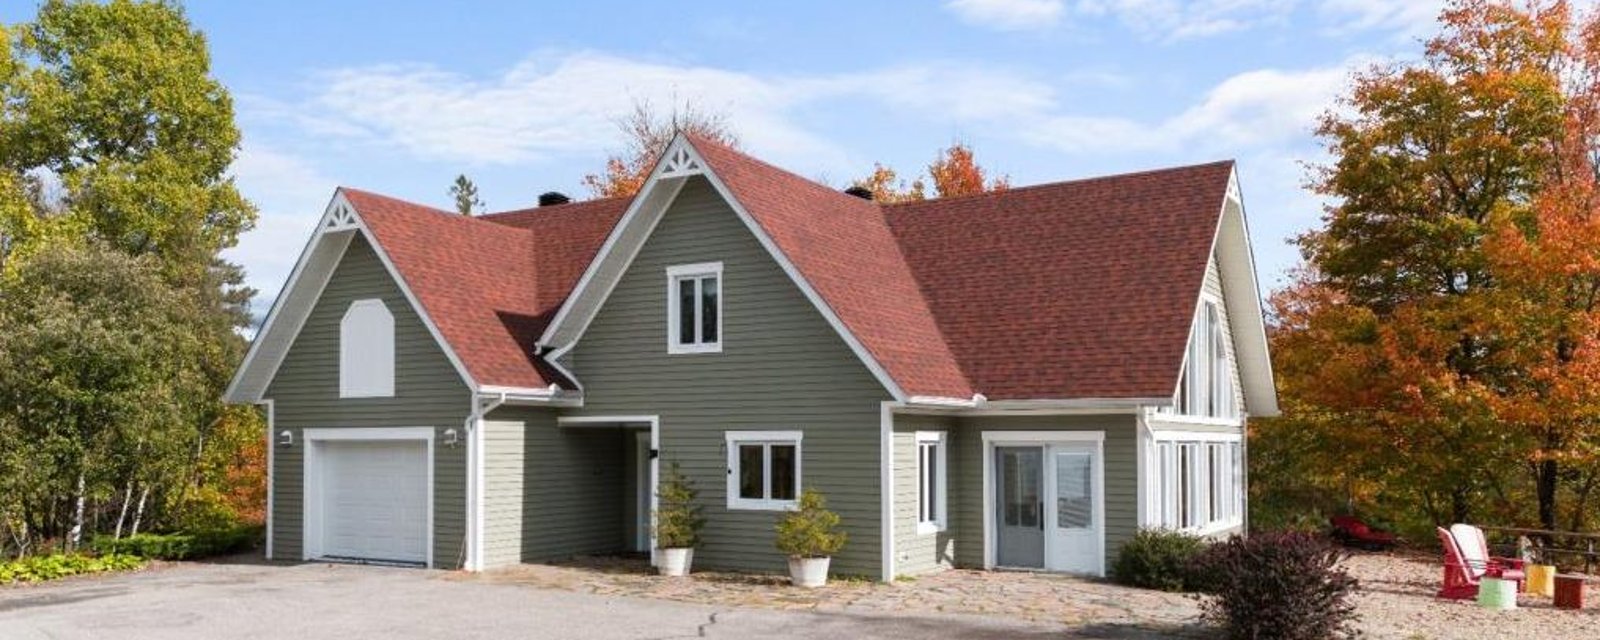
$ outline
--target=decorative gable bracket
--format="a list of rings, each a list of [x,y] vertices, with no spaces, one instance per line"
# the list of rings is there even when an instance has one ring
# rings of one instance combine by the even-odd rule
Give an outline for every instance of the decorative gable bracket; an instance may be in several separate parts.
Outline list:
[[[703,174],[704,172],[703,164],[688,145],[680,144],[664,161],[659,177],[666,178],[684,177]]]
[[[349,203],[341,196],[336,196],[325,215],[322,225],[323,231],[343,231],[356,229],[359,225],[358,219]]]

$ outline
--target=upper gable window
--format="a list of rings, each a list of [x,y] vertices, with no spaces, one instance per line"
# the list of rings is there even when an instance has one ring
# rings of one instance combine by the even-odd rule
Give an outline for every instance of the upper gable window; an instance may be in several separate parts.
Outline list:
[[[668,291],[668,353],[713,353],[721,351],[722,320],[722,262],[673,266],[667,269]]]
[[[390,397],[394,396],[394,324],[393,317],[381,299],[362,299],[353,302],[343,316],[340,326],[340,343],[339,378],[341,398]]]
[[[1219,302],[1207,298],[1197,313],[1186,356],[1186,365],[1179,391],[1178,408],[1182,415],[1227,419],[1237,419],[1238,410],[1232,363],[1227,334],[1222,322]]]

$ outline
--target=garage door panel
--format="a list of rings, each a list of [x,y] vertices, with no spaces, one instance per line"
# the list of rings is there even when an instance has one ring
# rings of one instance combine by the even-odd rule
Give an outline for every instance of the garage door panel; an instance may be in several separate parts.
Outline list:
[[[409,562],[426,562],[427,537],[427,447],[425,441],[408,440],[404,441],[327,441],[319,445],[322,547],[323,556]]]

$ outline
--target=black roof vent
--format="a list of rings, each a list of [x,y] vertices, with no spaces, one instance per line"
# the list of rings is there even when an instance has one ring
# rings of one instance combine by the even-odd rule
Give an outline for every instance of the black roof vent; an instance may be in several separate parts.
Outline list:
[[[571,202],[571,198],[561,192],[552,191],[543,193],[538,196],[538,205],[542,207],[566,204]]]
[[[858,185],[852,186],[844,190],[844,193],[853,196],[870,201],[874,199],[872,191],[865,187]]]

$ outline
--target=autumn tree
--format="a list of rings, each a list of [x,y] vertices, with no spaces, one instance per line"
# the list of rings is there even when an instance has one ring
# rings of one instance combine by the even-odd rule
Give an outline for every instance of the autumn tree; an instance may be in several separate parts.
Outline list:
[[[641,188],[658,158],[679,132],[686,132],[736,148],[741,145],[726,113],[708,110],[692,102],[680,105],[675,101],[670,110],[662,114],[649,100],[637,100],[630,113],[616,122],[623,136],[625,148],[622,153],[608,156],[603,173],[585,175],[583,182],[595,198],[632,196]]]
[[[977,164],[970,146],[962,142],[957,142],[940,152],[927,168],[927,177],[913,177],[909,182],[901,177],[894,169],[881,163],[875,164],[873,172],[866,177],[856,181],[851,185],[869,190],[876,202],[891,203],[922,200],[927,198],[927,184],[932,183],[934,197],[953,197],[1009,189],[1009,180],[1006,176],[990,177],[986,169]]]
[[[454,181],[449,190],[449,194],[453,199],[456,210],[463,215],[471,216],[476,211],[481,211],[484,205],[478,194],[478,189],[473,181],[462,173]]]

